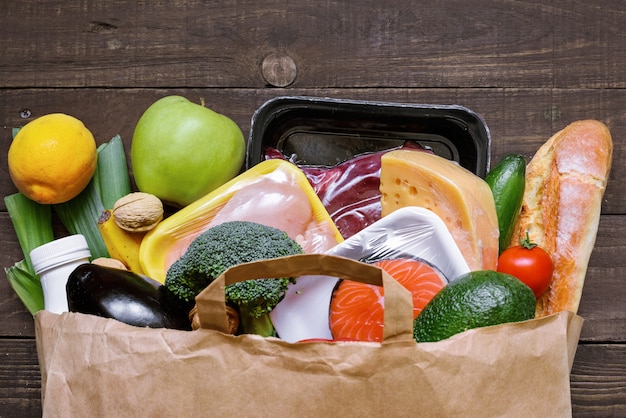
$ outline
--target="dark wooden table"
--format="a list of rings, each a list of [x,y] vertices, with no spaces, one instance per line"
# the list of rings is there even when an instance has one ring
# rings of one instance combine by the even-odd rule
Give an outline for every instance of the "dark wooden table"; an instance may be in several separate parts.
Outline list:
[[[492,163],[509,153],[521,153],[529,158],[549,136],[574,120],[592,118],[606,122],[614,137],[614,159],[594,252],[591,258],[579,314],[586,319],[571,375],[573,416],[626,416],[626,182],[626,157],[624,139],[626,128],[626,10],[620,1],[600,0],[593,2],[484,0],[319,2],[313,1],[181,1],[143,2],[118,0],[104,1],[4,0],[0,9],[0,154],[0,196],[16,192],[8,174],[6,159],[12,129],[46,113],[63,112],[81,118],[101,143],[120,133],[128,149],[136,121],[148,105],[164,95],[180,94],[232,117],[248,135],[252,113],[267,100],[282,95],[302,95],[412,103],[461,104],[481,114],[490,128]],[[3,277],[0,283],[0,416],[27,417],[41,416],[40,379],[32,319]],[[0,201],[0,265],[5,268],[22,258],[4,203]]]

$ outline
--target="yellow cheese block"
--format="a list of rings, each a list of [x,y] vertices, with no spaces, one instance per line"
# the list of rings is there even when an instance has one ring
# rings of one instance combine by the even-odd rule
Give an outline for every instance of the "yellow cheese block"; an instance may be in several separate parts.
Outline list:
[[[445,223],[469,266],[473,270],[495,270],[497,265],[499,231],[495,204],[491,190],[485,181],[473,173],[453,162],[433,154],[411,150],[396,150],[384,154],[381,161],[380,188],[381,193],[382,217],[398,209],[407,206],[416,206],[428,209],[437,214]]]

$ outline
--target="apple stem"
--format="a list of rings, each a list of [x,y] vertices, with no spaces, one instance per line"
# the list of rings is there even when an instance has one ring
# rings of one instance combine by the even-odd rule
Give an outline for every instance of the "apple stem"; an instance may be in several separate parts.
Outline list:
[[[205,99],[201,97],[200,100],[200,105],[204,107],[205,107]]]

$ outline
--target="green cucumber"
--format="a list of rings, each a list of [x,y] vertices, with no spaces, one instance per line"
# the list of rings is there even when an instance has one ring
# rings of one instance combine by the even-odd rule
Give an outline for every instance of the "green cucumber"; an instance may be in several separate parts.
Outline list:
[[[517,154],[511,154],[506,156],[486,175],[485,179],[492,191],[495,203],[500,235],[499,240],[499,253],[503,251],[509,246],[514,227],[520,212],[525,186],[525,182],[526,162],[524,156]]]

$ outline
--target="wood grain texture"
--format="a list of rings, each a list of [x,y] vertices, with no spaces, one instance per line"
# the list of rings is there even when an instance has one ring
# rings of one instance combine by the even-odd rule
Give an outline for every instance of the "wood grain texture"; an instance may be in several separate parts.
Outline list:
[[[480,114],[490,129],[492,165],[508,153],[520,153],[529,158],[551,135],[572,121],[591,117],[608,124],[614,139],[614,163],[605,197],[595,249],[591,258],[579,313],[585,320],[570,380],[574,417],[626,417],[626,256],[626,143],[626,10],[620,2],[605,0],[590,2],[553,1],[459,0],[423,1],[407,0],[371,1],[236,1],[169,0],[156,2],[112,0],[106,2],[42,0],[3,0],[0,14],[0,196],[16,192],[9,178],[6,157],[12,129],[46,113],[64,112],[82,119],[101,143],[120,133],[129,152],[134,126],[144,110],[159,97],[178,93],[233,118],[248,136],[252,115],[265,101],[286,94],[407,103],[460,104]],[[0,272],[0,417],[41,417],[40,382],[32,319]],[[0,200],[0,266],[7,267],[23,257],[4,204]],[[54,231],[63,235],[63,228],[56,222]]]
[[[0,351],[2,358],[0,365],[0,417],[6,418],[25,417],[41,417],[41,380],[36,348],[35,339],[8,339],[0,338]]]
[[[260,71],[263,58],[274,53],[289,55],[299,70],[293,87],[456,87],[617,88],[626,86],[622,71],[626,49],[623,28],[626,24],[626,12],[619,2],[608,0],[585,2],[556,1],[548,3],[537,1],[517,2],[448,0],[433,2],[391,0],[383,2],[303,1],[287,2],[280,0],[219,2],[191,1],[133,2],[121,0],[102,2],[66,2],[31,0],[4,0],[1,12],[0,47],[6,65],[0,66],[0,78],[7,87],[161,87],[174,86],[197,87],[263,87],[266,83]],[[590,27],[589,22],[602,22]]]
[[[626,356],[626,348],[623,344],[617,345],[601,345],[579,345],[572,370],[570,380],[573,408],[573,416],[578,417],[621,417],[626,416],[626,366],[624,362],[624,356]]]

